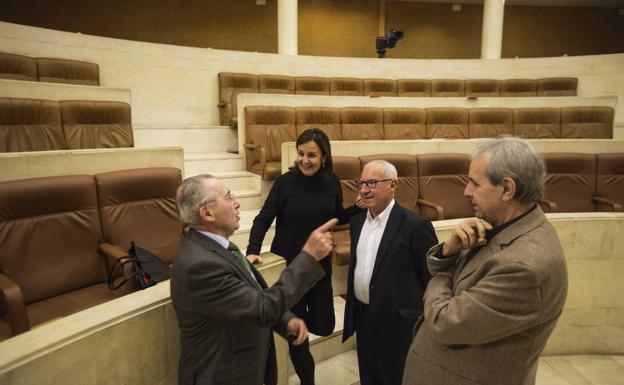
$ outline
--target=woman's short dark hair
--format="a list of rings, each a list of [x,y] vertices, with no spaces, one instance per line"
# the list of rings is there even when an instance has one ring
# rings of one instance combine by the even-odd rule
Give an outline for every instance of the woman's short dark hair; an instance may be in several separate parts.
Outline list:
[[[325,157],[325,161],[321,163],[321,167],[318,172],[321,176],[333,173],[333,164],[329,139],[325,133],[319,128],[310,128],[300,134],[296,141],[296,150],[301,145],[313,141],[316,143],[321,151],[321,156]],[[300,173],[296,161],[290,170]]]

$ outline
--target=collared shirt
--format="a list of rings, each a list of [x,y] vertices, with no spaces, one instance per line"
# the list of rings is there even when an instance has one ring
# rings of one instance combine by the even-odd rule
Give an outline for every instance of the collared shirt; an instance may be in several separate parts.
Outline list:
[[[356,263],[354,275],[354,292],[357,299],[364,304],[369,304],[369,292],[370,282],[380,242],[387,224],[390,213],[395,203],[394,198],[388,205],[377,217],[373,218],[369,210],[366,215],[366,219],[363,225],[360,235],[356,250]]]
[[[205,231],[197,230],[200,233],[210,238],[216,242],[229,252],[228,248],[230,243],[230,241],[224,237],[217,234]],[[253,279],[257,282],[257,279],[253,273],[251,275]]]

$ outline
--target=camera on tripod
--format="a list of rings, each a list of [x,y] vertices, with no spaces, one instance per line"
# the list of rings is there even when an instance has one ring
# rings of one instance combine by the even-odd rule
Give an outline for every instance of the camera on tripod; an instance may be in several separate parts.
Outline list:
[[[404,34],[402,31],[398,31],[392,28],[389,33],[384,37],[376,37],[376,48],[379,58],[384,58],[388,48],[394,48],[397,41],[403,38]]]

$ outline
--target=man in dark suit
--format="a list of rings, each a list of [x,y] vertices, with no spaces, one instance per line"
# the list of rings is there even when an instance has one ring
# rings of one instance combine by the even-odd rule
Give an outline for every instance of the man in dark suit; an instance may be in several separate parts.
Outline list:
[[[421,316],[423,309],[422,297],[430,277],[425,263],[425,252],[438,241],[430,222],[394,202],[394,194],[398,183],[396,168],[387,161],[376,160],[366,164],[358,182],[361,198],[367,210],[351,218],[350,226],[351,240],[351,259],[349,269],[347,299],[344,323],[343,342],[357,331],[357,351],[361,385],[401,385],[404,363],[411,341],[416,320]]]
[[[332,220],[315,230],[308,239],[302,251],[284,271],[275,285],[269,288],[257,270],[249,264],[238,248],[227,240],[239,226],[239,202],[221,181],[207,174],[185,179],[178,190],[176,199],[181,220],[191,228],[182,240],[174,260],[171,282],[171,295],[180,328],[181,352],[179,367],[179,384],[199,384],[274,385],[277,381],[277,368],[272,329],[285,336],[295,336],[294,344],[299,344],[307,338],[307,329],[304,322],[288,310],[325,274],[318,261],[330,253],[333,246],[329,230],[338,220]]]

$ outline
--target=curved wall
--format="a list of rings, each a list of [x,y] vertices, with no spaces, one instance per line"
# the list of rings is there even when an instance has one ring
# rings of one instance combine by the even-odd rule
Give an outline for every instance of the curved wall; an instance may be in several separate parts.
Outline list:
[[[526,59],[480,60],[476,59],[458,60],[379,59],[296,56],[218,50],[165,45],[90,36],[77,33],[70,33],[0,22],[0,51],[35,56],[47,56],[92,61],[100,65],[100,79],[103,86],[131,89],[133,121],[134,127],[201,127],[218,125],[218,91],[217,74],[221,71],[274,74],[322,76],[342,76],[396,78],[534,78],[558,76],[579,77],[578,96],[593,96],[616,95],[618,99],[615,120],[624,122],[624,54]]]

